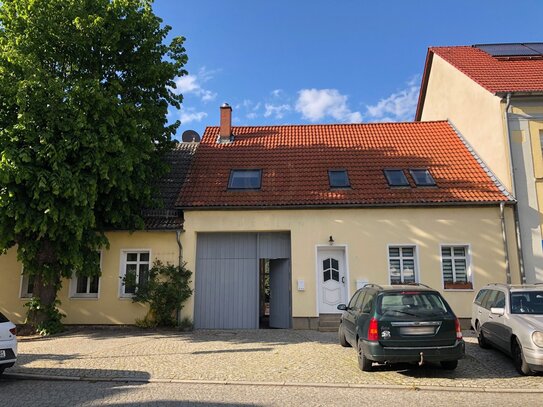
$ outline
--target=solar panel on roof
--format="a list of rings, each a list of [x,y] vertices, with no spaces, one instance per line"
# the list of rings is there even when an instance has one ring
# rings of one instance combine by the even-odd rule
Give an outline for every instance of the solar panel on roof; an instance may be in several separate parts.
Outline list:
[[[486,44],[476,45],[474,46],[493,56],[534,56],[543,55],[543,52],[535,49],[531,46],[537,44],[530,44],[529,47],[525,45],[520,43],[514,44]]]
[[[540,53],[541,54],[543,54],[543,43],[528,43],[524,45]]]

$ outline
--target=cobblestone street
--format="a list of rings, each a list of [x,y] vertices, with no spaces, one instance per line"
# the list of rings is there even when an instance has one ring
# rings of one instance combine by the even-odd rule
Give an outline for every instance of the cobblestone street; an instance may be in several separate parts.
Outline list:
[[[198,331],[187,333],[160,331],[145,331],[134,328],[115,328],[111,329],[81,329],[62,336],[33,340],[24,340],[19,343],[19,358],[16,366],[6,371],[7,376],[15,374],[97,379],[130,379],[140,381],[250,382],[279,384],[312,383],[344,386],[353,385],[364,385],[390,387],[409,386],[414,388],[435,387],[501,389],[537,391],[543,392],[543,381],[540,376],[522,377],[517,374],[509,358],[497,351],[480,349],[470,331],[465,332],[467,354],[455,371],[446,371],[437,366],[382,366],[369,373],[361,372],[358,368],[355,351],[351,348],[343,348],[337,343],[336,334],[311,331],[273,330],[229,331]]]

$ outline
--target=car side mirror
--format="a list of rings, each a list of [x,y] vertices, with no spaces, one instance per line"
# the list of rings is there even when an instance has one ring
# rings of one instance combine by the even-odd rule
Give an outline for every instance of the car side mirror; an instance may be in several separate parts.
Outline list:
[[[505,312],[505,309],[503,308],[498,308],[492,307],[490,311],[491,311],[492,314],[497,314],[495,315],[503,316]]]
[[[339,304],[337,307],[337,309],[343,311],[345,311],[349,308],[344,304]]]

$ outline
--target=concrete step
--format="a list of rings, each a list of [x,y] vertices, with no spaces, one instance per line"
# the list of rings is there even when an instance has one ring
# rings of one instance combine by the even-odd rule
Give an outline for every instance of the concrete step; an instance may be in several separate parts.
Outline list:
[[[319,331],[324,332],[337,332],[339,327],[341,314],[319,314]]]

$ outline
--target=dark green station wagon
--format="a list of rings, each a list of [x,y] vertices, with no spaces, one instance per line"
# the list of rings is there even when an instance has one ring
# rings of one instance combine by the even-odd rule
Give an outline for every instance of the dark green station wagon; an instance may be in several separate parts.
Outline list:
[[[340,343],[343,347],[352,346],[357,350],[360,370],[372,371],[373,362],[384,363],[416,362],[420,365],[426,362],[440,363],[444,369],[453,370],[466,352],[459,321],[448,304],[439,292],[421,284],[381,286],[372,283],[355,292],[348,305],[340,304],[337,308],[343,311],[338,334]]]

